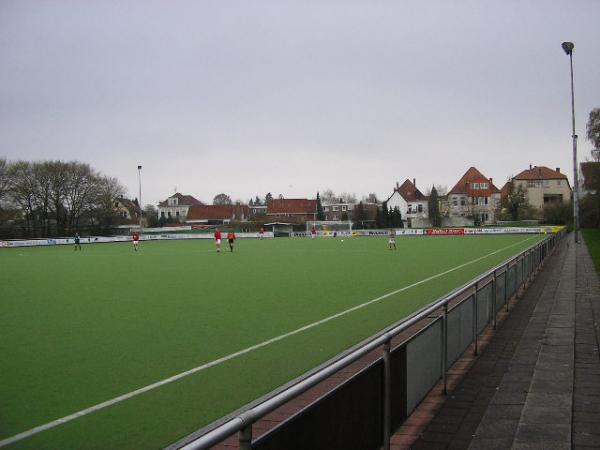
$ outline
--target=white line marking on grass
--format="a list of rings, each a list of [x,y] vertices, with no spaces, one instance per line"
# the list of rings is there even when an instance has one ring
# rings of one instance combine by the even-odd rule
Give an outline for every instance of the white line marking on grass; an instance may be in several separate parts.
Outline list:
[[[361,304],[335,314],[292,331],[207,363],[149,385],[114,398],[53,421],[28,430],[0,441],[0,448],[71,421],[157,388],[171,383],[193,374],[204,370],[287,338],[353,312],[402,292],[450,273],[477,262],[515,246],[532,239],[530,237],[500,249],[432,276],[426,278],[409,285],[385,294]]]

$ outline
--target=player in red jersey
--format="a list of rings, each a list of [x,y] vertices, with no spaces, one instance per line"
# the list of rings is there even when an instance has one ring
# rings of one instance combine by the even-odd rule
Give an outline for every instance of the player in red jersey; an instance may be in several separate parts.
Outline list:
[[[264,229],[262,226],[259,231],[259,239],[262,240],[264,236]]]
[[[313,226],[310,231],[311,237],[311,239],[314,239],[316,236],[316,228]]]
[[[140,237],[139,232],[135,231],[132,235],[132,241],[135,252],[136,251],[138,250],[139,243]]]
[[[234,242],[236,238],[234,231],[233,230],[229,232],[227,238],[228,236],[228,241],[231,253],[232,251],[233,253],[233,248]]]
[[[216,251],[219,252],[221,251],[221,239],[222,237],[221,232],[219,228],[216,228],[214,235],[216,246]]]

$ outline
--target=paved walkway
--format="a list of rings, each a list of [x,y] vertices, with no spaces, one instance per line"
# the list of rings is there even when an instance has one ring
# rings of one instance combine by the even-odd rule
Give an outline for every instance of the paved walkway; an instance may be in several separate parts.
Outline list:
[[[513,303],[512,310],[502,321],[496,332],[489,330],[485,350],[477,357],[467,362],[470,367],[464,377],[452,387],[447,398],[435,390],[416,412],[392,438],[392,449],[472,449],[600,449],[600,283],[585,244],[575,244],[571,235],[566,239],[519,300]]]

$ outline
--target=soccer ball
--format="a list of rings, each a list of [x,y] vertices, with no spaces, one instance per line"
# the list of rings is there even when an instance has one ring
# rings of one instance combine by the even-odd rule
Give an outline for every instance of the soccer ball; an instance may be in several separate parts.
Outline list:
[[[341,242],[345,242],[344,241],[342,238]]]

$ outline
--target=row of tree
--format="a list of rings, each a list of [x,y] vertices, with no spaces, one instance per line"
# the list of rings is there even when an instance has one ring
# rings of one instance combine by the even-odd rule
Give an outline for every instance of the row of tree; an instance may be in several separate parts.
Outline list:
[[[357,203],[357,197],[355,193],[342,192],[341,194],[337,194],[331,189],[325,189],[319,196],[321,202],[329,204],[332,203]],[[269,192],[262,198],[256,195],[254,199],[250,199],[248,203],[251,206],[265,206],[275,197]],[[213,204],[232,204],[230,197],[225,194],[218,194],[213,200]],[[375,193],[370,193],[362,198],[362,202],[371,203],[379,203]],[[285,197],[280,193],[277,198],[282,199]]]
[[[593,161],[586,164],[587,174],[586,172],[585,187],[587,195],[580,199],[580,220],[582,226],[593,227],[600,228],[600,108],[595,108],[591,111],[587,125],[587,137],[593,146],[591,153]]]
[[[79,162],[47,161],[23,161],[9,162],[5,159],[0,159],[0,233],[5,237],[43,237],[71,235],[80,230],[93,230],[100,233],[107,230],[117,222],[119,218],[114,206],[115,199],[126,192],[117,179],[105,176],[94,170],[87,164]]]

